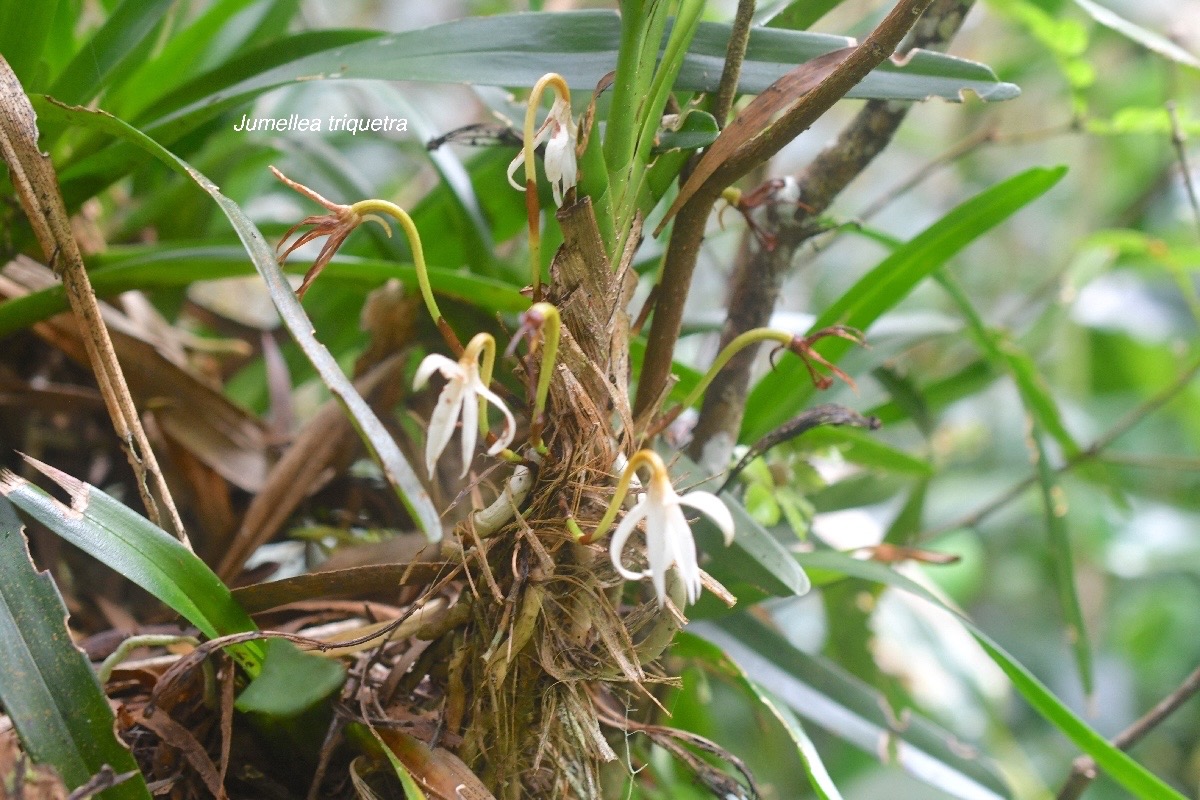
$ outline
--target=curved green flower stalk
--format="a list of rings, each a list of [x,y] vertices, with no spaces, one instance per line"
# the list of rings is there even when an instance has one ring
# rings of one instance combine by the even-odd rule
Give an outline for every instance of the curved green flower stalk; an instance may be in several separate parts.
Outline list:
[[[758,328],[742,333],[729,343],[718,355],[709,369],[684,400],[677,406],[654,422],[646,436],[656,435],[672,423],[683,411],[696,403],[718,374],[738,352],[749,346],[768,341],[776,341],[779,345],[776,351],[786,349],[794,353],[802,359],[817,389],[826,389],[832,385],[833,379],[816,371],[813,362],[819,363],[854,389],[855,383],[850,376],[816,352],[812,347],[818,340],[833,335],[862,345],[863,338],[861,333],[845,326],[838,325],[821,329],[807,336],[799,336],[772,328]]]
[[[539,330],[541,334],[541,346],[542,352],[532,414],[530,440],[535,450],[541,454],[545,454],[546,448],[542,440],[542,432],[550,382],[557,359],[561,327],[561,319],[556,307],[548,302],[538,302],[521,316],[522,330]]]
[[[322,236],[329,237],[297,290],[297,295],[301,298],[353,230],[366,221],[372,221],[382,226],[390,239],[392,234],[387,222],[378,214],[385,214],[395,219],[406,234],[412,253],[419,286],[425,304],[439,331],[456,355],[463,353],[463,346],[441,313],[431,288],[419,233],[410,216],[401,208],[390,202],[377,199],[364,200],[350,205],[334,203],[310,188],[288,178],[272,165],[269,169],[281,182],[327,209],[330,214],[309,216],[290,228],[281,239],[279,247],[299,228],[306,225],[313,225],[278,256],[281,264],[298,248]]]

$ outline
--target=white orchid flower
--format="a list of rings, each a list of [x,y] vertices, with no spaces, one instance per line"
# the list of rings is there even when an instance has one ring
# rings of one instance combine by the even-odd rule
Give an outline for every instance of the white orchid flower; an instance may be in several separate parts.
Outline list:
[[[686,505],[699,510],[714,521],[723,534],[727,545],[731,543],[734,533],[733,517],[720,499],[711,493],[700,491],[679,495],[674,489],[662,460],[653,451],[643,450],[631,457],[613,501],[618,506],[636,469],[644,465],[652,471],[647,492],[639,495],[637,504],[626,515],[617,528],[610,543],[610,555],[617,572],[629,580],[639,580],[650,576],[661,606],[666,599],[666,572],[674,565],[685,587],[687,603],[694,604],[700,595],[702,585],[694,539],[681,507]],[[643,572],[635,572],[626,568],[622,562],[623,551],[632,532],[643,519],[646,523],[645,529],[648,569]],[[597,532],[603,532],[607,524],[603,519]]]
[[[486,433],[486,403],[494,404],[505,417],[505,430],[488,451],[488,455],[496,455],[507,448],[515,436],[515,419],[501,398],[488,388],[494,360],[495,344],[490,334],[482,333],[472,339],[457,362],[441,354],[430,354],[423,359],[414,377],[413,390],[422,388],[436,370],[448,381],[440,395],[428,427],[426,447],[426,465],[432,478],[437,460],[445,449],[460,418],[462,422],[462,451],[463,469],[460,477],[465,477],[472,460],[482,417]],[[480,365],[481,353],[483,357],[482,373]]]
[[[514,177],[516,171],[539,144],[545,142],[544,166],[547,179],[551,184],[555,205],[562,207],[564,194],[578,183],[578,169],[575,149],[578,130],[572,118],[569,95],[565,95],[565,83],[560,87],[561,78],[556,75],[551,78],[544,79],[547,85],[553,85],[557,92],[555,100],[545,120],[530,139],[532,128],[532,115],[527,120],[525,135],[527,139],[525,146],[510,163],[508,170],[508,178],[510,185],[519,190],[526,190],[525,186],[517,183]],[[531,110],[541,95],[537,86],[530,98]]]

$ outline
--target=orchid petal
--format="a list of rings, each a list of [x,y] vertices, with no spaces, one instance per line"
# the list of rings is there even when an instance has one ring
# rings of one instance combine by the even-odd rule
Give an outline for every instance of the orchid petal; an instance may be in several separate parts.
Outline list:
[[[434,353],[426,356],[420,364],[414,377],[413,389],[417,390],[423,387],[435,371],[439,371],[442,375],[448,379],[462,378],[462,371],[460,365],[455,361],[443,355]]]
[[[686,531],[686,521],[682,520],[682,514],[676,505],[650,502],[647,512],[647,538],[646,545],[650,577],[661,607],[666,601],[666,572],[674,561],[673,554],[675,548],[671,540],[677,533],[673,526],[672,511],[683,521],[686,535],[690,537],[690,531]]]
[[[427,433],[426,454],[426,462],[430,477],[433,477],[435,464],[451,438],[464,399],[465,389],[463,382],[451,379],[446,385],[439,397],[438,403],[431,417]]]
[[[641,580],[646,574],[634,572],[625,568],[622,562],[622,552],[629,537],[639,522],[646,517],[647,505],[644,494],[636,506],[627,513],[618,526],[610,541],[610,557],[614,567],[619,574],[627,580]]]
[[[475,386],[468,384],[465,390],[461,409],[462,429],[462,457],[463,465],[460,477],[466,477],[473,459],[479,428],[479,402],[474,391]]]
[[[734,523],[730,512],[723,502],[713,494],[701,491],[695,491],[679,497],[678,502],[683,505],[687,505],[700,511],[712,520],[722,532],[726,545],[730,544],[734,537]]]

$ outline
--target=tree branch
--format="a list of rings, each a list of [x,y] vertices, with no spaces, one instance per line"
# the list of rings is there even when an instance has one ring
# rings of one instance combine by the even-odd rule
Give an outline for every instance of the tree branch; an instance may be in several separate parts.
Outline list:
[[[727,319],[721,336],[721,348],[742,332],[768,324],[784,279],[801,244],[822,230],[816,220],[853,179],[857,177],[889,143],[912,106],[884,101],[869,101],[833,143],[824,149],[797,179],[803,204],[791,218],[769,220],[776,243],[772,249],[743,247],[733,281]],[[712,466],[724,466],[739,435],[752,369],[759,348],[747,348],[734,358],[708,389],[689,451],[691,457]],[[974,0],[935,0],[916,24],[901,50],[941,47],[957,33]],[[712,441],[712,452],[704,452]]]

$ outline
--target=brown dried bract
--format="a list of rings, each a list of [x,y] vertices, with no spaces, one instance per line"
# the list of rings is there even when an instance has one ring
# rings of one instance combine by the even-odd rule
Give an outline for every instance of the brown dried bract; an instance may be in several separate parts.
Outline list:
[[[327,241],[307,272],[296,294],[301,299],[323,269],[332,259],[351,232],[367,219],[374,219],[390,231],[385,222],[375,215],[362,215],[354,211],[352,206],[332,202],[310,188],[288,178],[274,166],[269,166],[270,171],[284,184],[329,210],[329,214],[308,216],[288,229],[277,246],[277,252],[297,230],[309,224],[314,227],[301,235],[278,256],[281,267],[291,253],[308,243],[323,236],[328,236]]]

